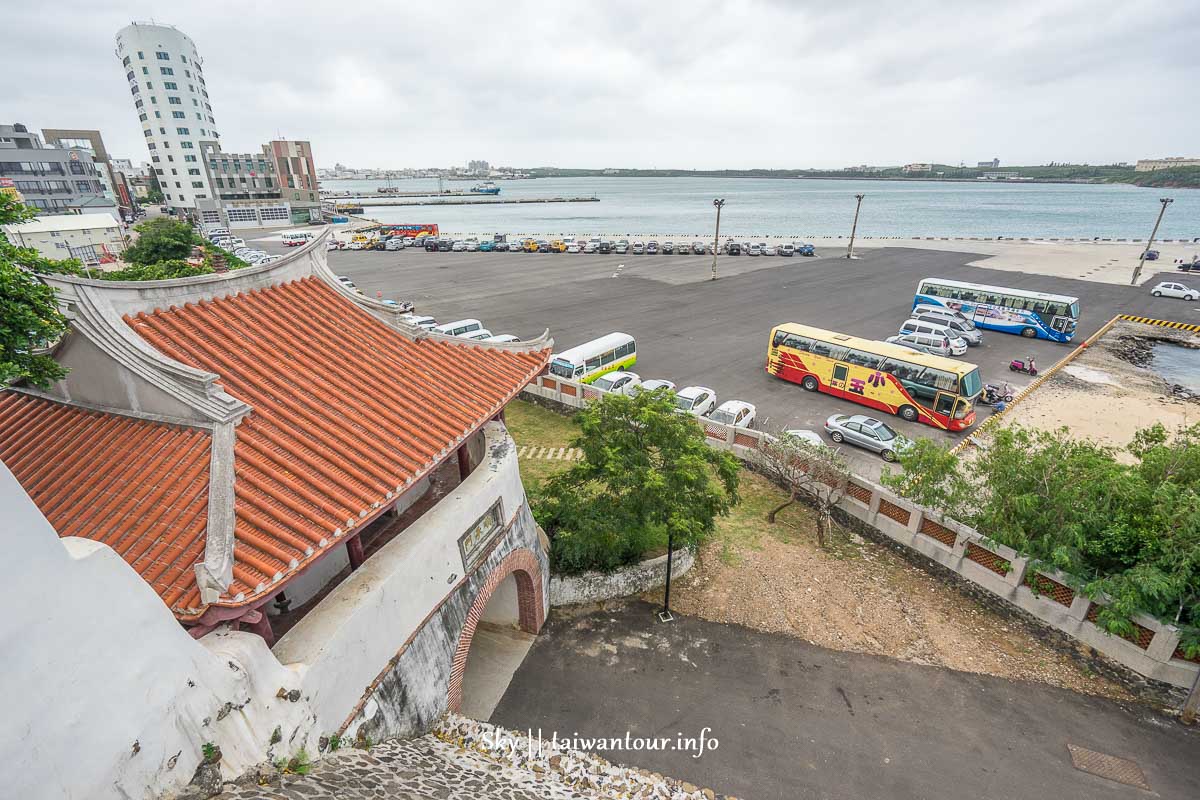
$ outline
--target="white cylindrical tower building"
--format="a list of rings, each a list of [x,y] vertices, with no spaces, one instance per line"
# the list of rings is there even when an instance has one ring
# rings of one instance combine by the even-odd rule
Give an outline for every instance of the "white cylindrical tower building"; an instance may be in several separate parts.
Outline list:
[[[200,142],[220,140],[202,69],[203,62],[192,39],[171,25],[143,22],[134,22],[119,31],[116,37],[116,54],[124,69],[135,109],[145,136],[151,162],[163,191],[166,205],[188,215],[196,215],[197,201],[212,200],[215,196],[202,163]]]

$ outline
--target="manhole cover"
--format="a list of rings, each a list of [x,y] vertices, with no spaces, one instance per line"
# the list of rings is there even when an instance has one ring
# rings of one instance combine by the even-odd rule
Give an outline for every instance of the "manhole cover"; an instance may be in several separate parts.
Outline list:
[[[1110,755],[1101,753],[1068,743],[1068,747],[1073,765],[1077,769],[1103,778],[1149,791],[1150,788],[1142,771],[1136,762]]]

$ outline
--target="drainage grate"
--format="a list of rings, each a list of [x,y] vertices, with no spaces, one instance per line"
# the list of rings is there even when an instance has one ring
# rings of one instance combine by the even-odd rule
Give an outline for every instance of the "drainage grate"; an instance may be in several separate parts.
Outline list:
[[[1067,747],[1070,753],[1073,765],[1077,769],[1109,780],[1143,789],[1149,792],[1150,788],[1142,771],[1136,762],[1101,753],[1068,743]]]

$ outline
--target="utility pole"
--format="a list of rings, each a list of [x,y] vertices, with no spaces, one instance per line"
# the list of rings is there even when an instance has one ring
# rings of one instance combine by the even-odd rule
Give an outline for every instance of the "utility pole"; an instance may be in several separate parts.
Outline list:
[[[1181,713],[1181,721],[1190,725],[1194,723],[1196,719],[1197,713],[1200,709],[1200,673],[1198,673]]]
[[[847,256],[847,259],[854,259],[854,243],[859,213],[864,195],[858,193],[855,197],[857,202]]]
[[[673,534],[672,529],[668,526],[668,550],[667,557],[665,589],[663,609],[659,612],[658,617],[660,621],[665,623],[673,621],[673,616],[670,611],[669,601],[670,599],[670,590],[672,571],[673,549]]]
[[[711,280],[717,280],[717,264],[719,244],[719,230],[721,210],[725,203],[725,199],[714,199],[713,204],[717,210],[716,217],[716,224],[714,238],[713,255],[713,259],[711,271]],[[669,569],[668,571],[668,583],[669,581]]]
[[[1136,267],[1131,280],[1131,285],[1136,285],[1144,266],[1144,263],[1153,243],[1166,209],[1169,204],[1173,202],[1173,198],[1160,198],[1159,201],[1161,205],[1160,212],[1146,246],[1141,255],[1138,266]]]

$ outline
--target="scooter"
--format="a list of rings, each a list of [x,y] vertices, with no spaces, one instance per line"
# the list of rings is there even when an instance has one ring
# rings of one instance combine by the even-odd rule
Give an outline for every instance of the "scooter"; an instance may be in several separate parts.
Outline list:
[[[981,402],[989,406],[993,406],[999,403],[1011,403],[1013,400],[1013,387],[1007,383],[1001,384],[985,384],[983,392],[981,396]]]
[[[1015,359],[1010,362],[1009,369],[1015,372],[1020,372],[1028,374],[1032,376],[1037,376],[1038,372],[1034,358],[1031,356],[1026,360]]]

